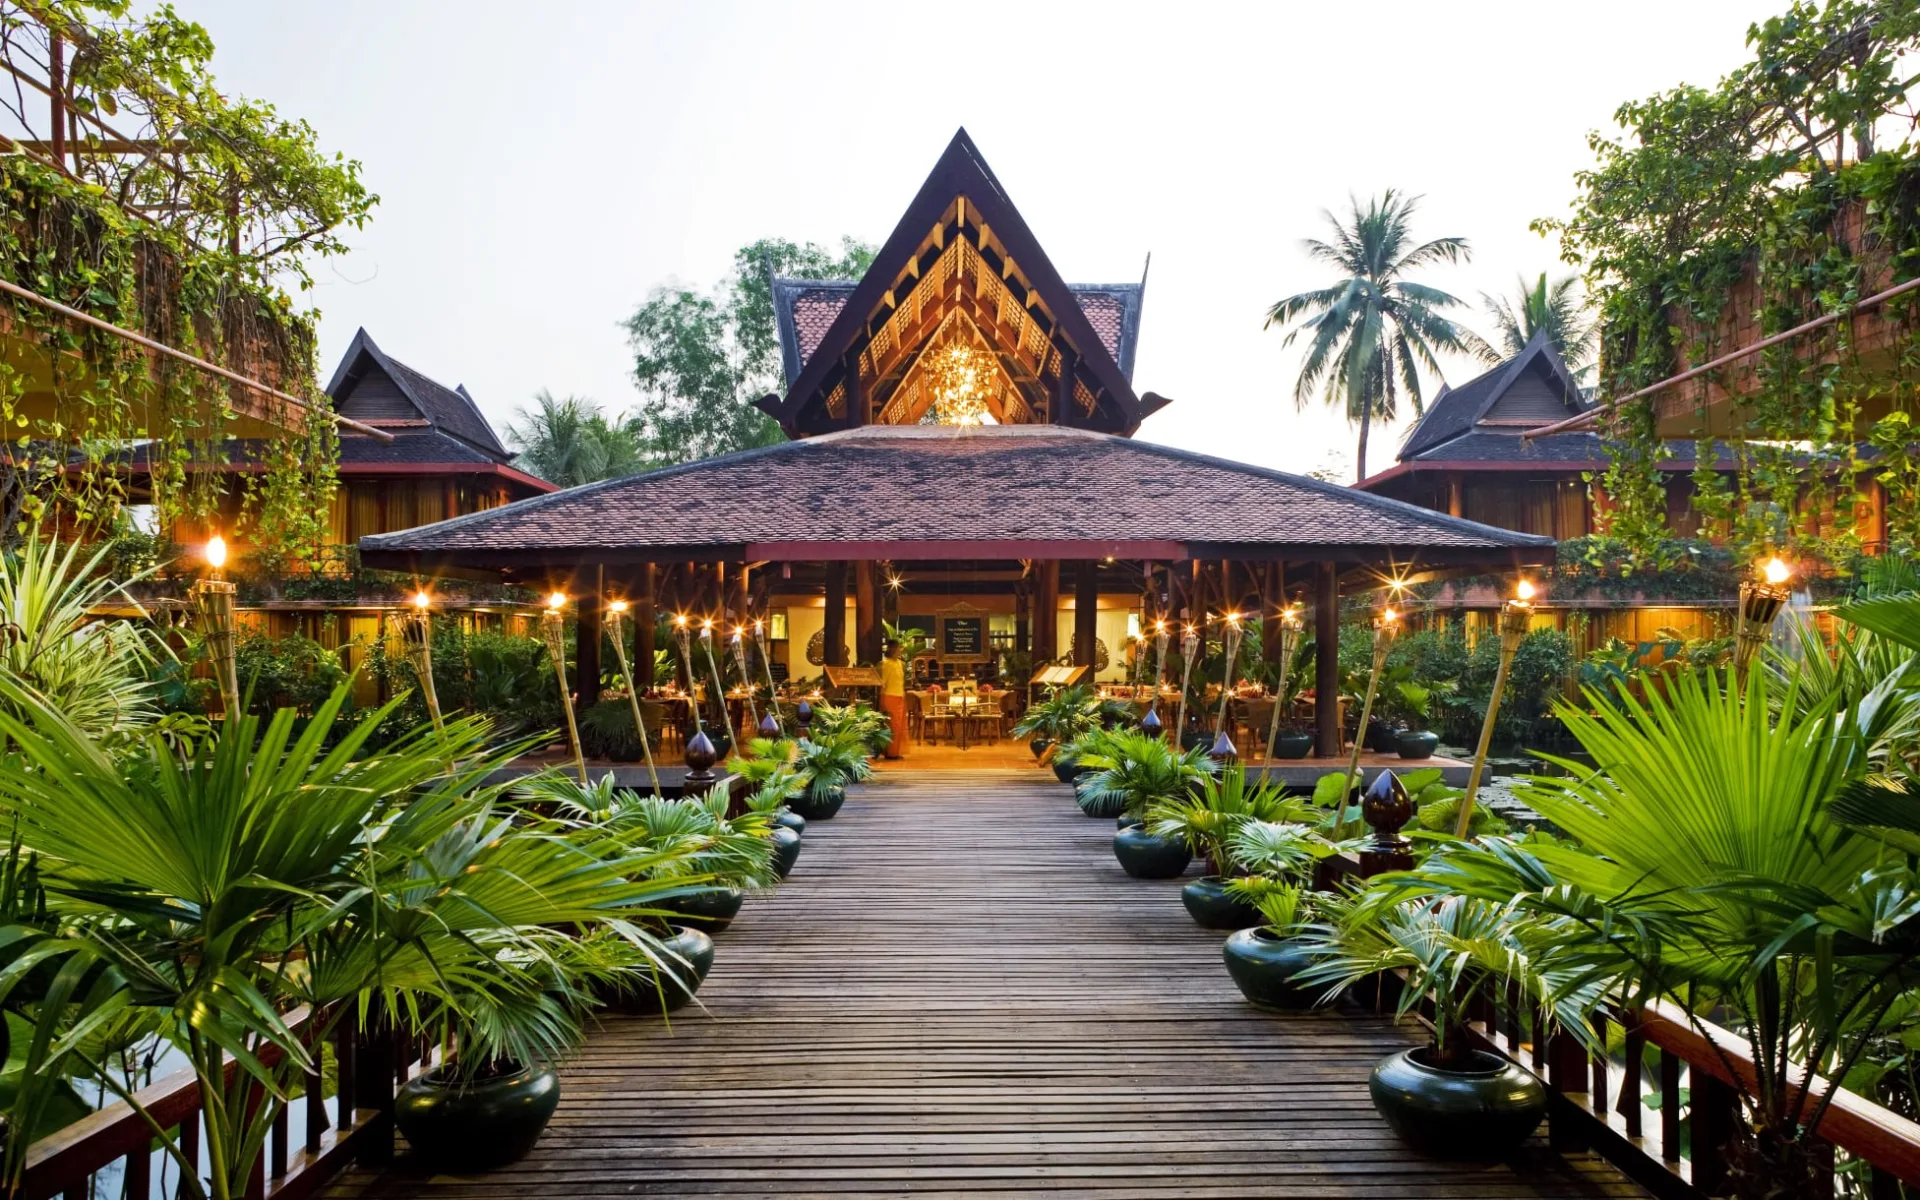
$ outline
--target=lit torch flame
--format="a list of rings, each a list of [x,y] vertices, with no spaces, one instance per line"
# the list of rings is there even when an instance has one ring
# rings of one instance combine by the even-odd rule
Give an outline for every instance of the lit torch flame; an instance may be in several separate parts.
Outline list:
[[[1767,583],[1772,586],[1778,586],[1783,584],[1791,577],[1791,568],[1777,556],[1770,559],[1764,569],[1764,576]]]
[[[1529,580],[1521,579],[1516,586],[1516,597],[1521,603],[1530,602],[1536,596],[1536,588]]]
[[[209,539],[205,548],[205,556],[210,566],[215,570],[223,569],[227,558],[227,547],[225,541],[220,535],[216,534]]]

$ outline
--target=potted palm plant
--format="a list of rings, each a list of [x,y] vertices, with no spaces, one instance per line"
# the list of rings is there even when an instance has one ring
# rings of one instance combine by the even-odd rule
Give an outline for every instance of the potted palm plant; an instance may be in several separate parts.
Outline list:
[[[1194,789],[1153,801],[1146,810],[1147,829],[1155,836],[1177,838],[1207,863],[1210,874],[1187,882],[1182,889],[1182,903],[1196,922],[1207,929],[1233,930],[1260,923],[1260,914],[1252,903],[1228,890],[1237,869],[1228,851],[1231,838],[1247,822],[1295,822],[1309,819],[1314,811],[1306,801],[1288,797],[1279,786],[1263,782],[1249,788],[1244,769],[1237,765],[1200,780]]]
[[[866,744],[855,729],[806,739],[799,746],[795,764],[809,778],[806,787],[789,801],[790,807],[809,822],[831,820],[845,803],[847,786],[871,778],[872,772]]]
[[[1052,689],[1045,698],[1030,705],[1011,729],[1014,736],[1030,738],[1029,747],[1037,759],[1046,763],[1049,750],[1065,745],[1081,734],[1098,725],[1097,704],[1091,688],[1084,684],[1071,687]],[[1064,775],[1057,764],[1054,770],[1062,782],[1072,782],[1073,774],[1070,768]]]
[[[1156,834],[1143,827],[1148,809],[1156,803],[1185,795],[1217,769],[1203,747],[1178,751],[1159,738],[1131,730],[1117,730],[1105,736],[1095,749],[1082,754],[1079,761],[1094,772],[1081,782],[1076,792],[1083,810],[1117,805],[1123,817],[1139,818],[1141,824],[1121,827],[1114,836],[1114,854],[1128,874],[1137,878],[1161,879],[1178,877],[1191,860],[1191,852],[1181,836]]]
[[[1257,914],[1255,923],[1235,930],[1223,943],[1222,955],[1229,974],[1245,998],[1257,1007],[1283,1012],[1314,1008],[1320,999],[1316,990],[1302,983],[1300,977],[1315,962],[1309,948],[1297,939],[1302,927],[1311,920],[1310,892],[1303,884],[1256,877],[1237,882],[1235,890]]]

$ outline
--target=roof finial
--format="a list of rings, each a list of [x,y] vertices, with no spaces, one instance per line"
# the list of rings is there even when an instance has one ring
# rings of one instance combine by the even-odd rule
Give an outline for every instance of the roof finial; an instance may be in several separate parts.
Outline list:
[[[1140,289],[1144,292],[1151,264],[1151,251],[1147,251],[1146,257],[1140,282]]]

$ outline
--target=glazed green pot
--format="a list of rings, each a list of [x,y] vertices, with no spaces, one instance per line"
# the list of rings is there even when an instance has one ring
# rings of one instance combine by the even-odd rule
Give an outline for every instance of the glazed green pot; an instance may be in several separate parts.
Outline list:
[[[1467,1069],[1448,1069],[1432,1065],[1428,1047],[1406,1050],[1382,1060],[1373,1070],[1369,1084],[1372,1101],[1398,1137],[1415,1148],[1436,1156],[1482,1160],[1502,1158],[1516,1149],[1538,1126],[1548,1106],[1547,1089],[1533,1074],[1499,1055],[1474,1049]]]
[[[1140,826],[1118,830],[1113,839],[1113,852],[1128,875],[1143,879],[1169,879],[1177,877],[1185,870],[1192,857],[1183,840],[1177,837],[1165,838],[1153,836]]]
[[[720,886],[705,888],[666,900],[662,906],[681,915],[687,925],[710,933],[724,930],[738,914],[744,901],[744,893],[740,888]]]
[[[1423,760],[1432,756],[1439,742],[1439,735],[1432,731],[1404,731],[1398,735],[1397,747],[1400,758],[1404,760]]]
[[[1274,740],[1272,757],[1276,759],[1303,759],[1309,756],[1314,744],[1314,735],[1306,732],[1282,732]]]
[[[1044,737],[1036,737],[1028,742],[1030,750],[1036,759],[1040,758],[1052,743],[1051,739]]]
[[[1121,813],[1116,818],[1116,829],[1123,829],[1135,827],[1144,827],[1146,823],[1143,817]]]
[[[1398,731],[1378,718],[1371,718],[1366,728],[1364,743],[1367,750],[1377,753],[1393,753],[1397,748]]]
[[[783,825],[775,825],[770,832],[774,848],[772,859],[772,866],[781,879],[787,878],[797,861],[802,847],[802,835]]]
[[[1058,757],[1052,762],[1051,768],[1057,779],[1063,783],[1074,783],[1079,776],[1083,773],[1083,769],[1071,761],[1061,761]]]
[[[1189,914],[1202,928],[1226,931],[1238,930],[1260,924],[1262,916],[1249,901],[1229,894],[1223,877],[1210,875],[1186,883],[1182,889],[1182,901]]]
[[[543,1068],[525,1068],[462,1086],[440,1068],[412,1079],[400,1088],[395,1099],[394,1120],[414,1155],[437,1171],[462,1175],[502,1166],[520,1158],[534,1145],[556,1108],[561,1094],[556,1074]]]
[[[805,817],[795,812],[790,807],[781,809],[773,816],[772,821],[775,825],[782,826],[791,830],[797,834],[804,834],[807,823]]]
[[[831,820],[846,801],[845,788],[835,787],[822,797],[816,797],[809,793],[803,793],[789,801],[788,807],[808,822]]]
[[[662,939],[663,947],[679,957],[687,965],[669,960],[672,977],[661,977],[627,987],[605,997],[609,1010],[627,1014],[642,1015],[676,1011],[688,1004],[713,965],[714,943],[706,933],[689,926],[675,926],[672,936]],[[690,977],[691,987],[686,986],[689,977],[688,966],[692,968]]]
[[[1223,945],[1223,958],[1229,973],[1245,998],[1257,1007],[1273,1010],[1298,1011],[1313,1008],[1322,989],[1297,985],[1293,980],[1313,963],[1310,955],[1293,940],[1274,937],[1263,928],[1249,927],[1240,929],[1229,936]]]

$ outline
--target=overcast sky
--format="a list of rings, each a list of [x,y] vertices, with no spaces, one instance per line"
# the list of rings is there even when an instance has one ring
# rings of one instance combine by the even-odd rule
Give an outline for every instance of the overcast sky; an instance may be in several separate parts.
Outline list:
[[[1684,82],[1709,83],[1741,61],[1747,24],[1785,7],[1785,0],[1615,0],[1607,5],[1524,2],[1215,5],[1190,3],[696,4],[177,0],[215,39],[221,85],[311,121],[326,147],[359,159],[382,202],[352,254],[319,267],[323,376],[362,324],[386,350],[448,384],[465,383],[500,428],[537,388],[588,395],[616,412],[635,403],[621,320],[651,289],[672,279],[709,287],[726,273],[734,249],[759,237],[883,240],[957,126],[965,126],[1068,281],[1134,281],[1153,254],[1134,384],[1176,401],[1142,428],[1144,438],[1286,469],[1351,468],[1352,431],[1330,412],[1296,413],[1290,395],[1294,359],[1262,325],[1265,306],[1329,278],[1303,258],[1298,241],[1321,230],[1320,210],[1393,186],[1425,197],[1415,233],[1468,237],[1474,262],[1428,278],[1468,300],[1555,265],[1555,247],[1528,231],[1529,220],[1566,211],[1587,141],[1621,102]],[[1373,470],[1390,461],[1397,429],[1374,439]],[[1446,373],[1457,384],[1478,371],[1463,360]]]

